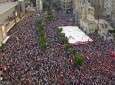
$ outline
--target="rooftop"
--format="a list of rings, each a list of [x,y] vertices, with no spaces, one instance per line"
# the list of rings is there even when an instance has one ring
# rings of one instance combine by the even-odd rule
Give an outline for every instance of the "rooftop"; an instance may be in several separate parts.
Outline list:
[[[4,13],[10,9],[17,5],[17,2],[6,2],[4,3],[0,3],[0,15]]]

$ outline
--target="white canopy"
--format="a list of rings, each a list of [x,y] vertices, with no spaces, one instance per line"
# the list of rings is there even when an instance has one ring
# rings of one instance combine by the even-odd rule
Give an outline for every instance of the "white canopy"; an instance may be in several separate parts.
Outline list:
[[[73,44],[77,44],[90,42],[94,41],[81,30],[76,26],[62,26],[58,28],[62,28],[62,33],[65,33],[65,36],[68,38],[69,42],[69,43]]]

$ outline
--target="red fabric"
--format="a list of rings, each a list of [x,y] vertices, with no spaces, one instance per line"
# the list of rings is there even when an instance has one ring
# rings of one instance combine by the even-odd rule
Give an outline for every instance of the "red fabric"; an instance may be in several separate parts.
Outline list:
[[[115,51],[112,51],[111,54],[111,56],[114,60],[115,58]]]

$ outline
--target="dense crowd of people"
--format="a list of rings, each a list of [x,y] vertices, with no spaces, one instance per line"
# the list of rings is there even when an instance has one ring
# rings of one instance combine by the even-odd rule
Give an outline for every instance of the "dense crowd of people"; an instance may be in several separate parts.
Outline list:
[[[12,30],[8,33],[10,36],[10,38],[3,49],[4,50],[0,50],[0,67],[3,71],[0,71],[0,76],[1,74],[3,78],[0,82],[0,84],[5,85],[112,85],[114,82],[113,78],[115,75],[113,68],[112,59],[109,54],[110,49],[111,50],[115,50],[115,41],[103,41],[98,35],[94,34],[88,35],[95,41],[82,45],[73,46],[77,49],[76,50],[84,55],[85,63],[79,68],[81,69],[77,69],[73,63],[73,57],[69,55],[65,56],[63,47],[62,47],[57,43],[56,36],[56,29],[58,26],[73,25],[73,22],[66,17],[61,16],[57,16],[57,19],[46,24],[46,32],[49,46],[48,47],[44,52],[39,49],[38,40],[39,37],[36,31],[35,23],[36,17],[35,15],[27,17],[20,22],[12,28]]]

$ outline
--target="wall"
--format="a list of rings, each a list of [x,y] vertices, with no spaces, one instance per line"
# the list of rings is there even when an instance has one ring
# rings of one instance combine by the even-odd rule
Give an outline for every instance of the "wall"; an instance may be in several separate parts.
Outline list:
[[[112,0],[112,20],[115,21],[115,0]]]
[[[1,43],[3,40],[3,35],[2,32],[3,34],[2,29],[0,26],[0,45],[1,47]]]

